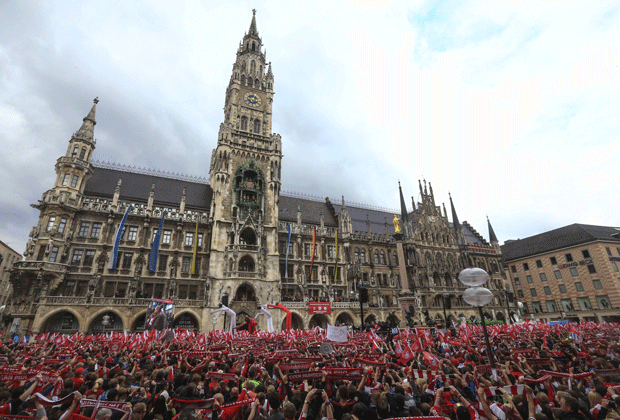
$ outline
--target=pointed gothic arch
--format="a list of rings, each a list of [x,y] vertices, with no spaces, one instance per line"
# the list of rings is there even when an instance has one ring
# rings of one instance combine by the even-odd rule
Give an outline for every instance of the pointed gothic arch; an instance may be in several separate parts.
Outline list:
[[[236,291],[234,296],[235,296],[234,300],[240,302],[252,301],[256,301],[256,293],[255,288],[250,284],[245,282],[239,286]]]
[[[253,258],[249,255],[244,255],[239,261],[238,271],[241,273],[254,273],[255,269],[255,263]]]

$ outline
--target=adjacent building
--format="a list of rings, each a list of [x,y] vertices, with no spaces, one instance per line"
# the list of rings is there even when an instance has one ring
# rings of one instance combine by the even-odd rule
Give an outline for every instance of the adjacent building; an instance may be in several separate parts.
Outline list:
[[[7,304],[12,293],[12,286],[9,280],[10,274],[10,270],[14,263],[19,261],[23,258],[20,253],[14,250],[2,241],[0,241],[0,307],[4,306]]]
[[[526,314],[533,318],[547,321],[565,319],[572,321],[620,321],[620,241],[618,228],[580,224],[574,224],[519,240],[507,241],[501,248],[504,260],[518,300],[523,303]]]
[[[239,45],[224,99],[224,115],[210,163],[207,179],[94,161],[97,99],[77,132],[72,135],[65,154],[56,161],[56,182],[33,206],[40,210],[39,220],[30,233],[24,260],[14,266],[10,277],[15,290],[9,314],[36,332],[140,331],[144,326],[146,307],[151,298],[171,299],[177,304],[174,326],[204,331],[223,327],[223,319],[212,314],[222,301],[237,312],[239,321],[257,313],[257,305],[281,302],[292,311],[294,328],[383,321],[392,316],[398,323],[407,319],[421,325],[477,315],[477,311],[462,302],[458,272],[468,266],[480,266],[491,273],[495,301],[485,309],[487,318],[505,319],[508,310],[504,300],[505,285],[498,242],[490,227],[490,243],[465,222],[460,224],[451,198],[451,222],[445,207],[437,205],[431,184],[419,183],[420,201],[413,200],[408,211],[401,186],[399,212],[337,200],[283,192],[281,174],[284,139],[271,131],[275,79],[253,16],[249,30]],[[117,230],[128,210],[115,268],[110,267]],[[156,262],[149,266],[151,247],[161,222],[160,247]],[[369,301],[364,307],[364,320],[357,299],[361,285],[369,288]],[[275,326],[283,324],[282,312],[274,309]],[[400,233],[395,234],[394,214],[400,214]],[[317,301],[328,303],[315,310],[310,304]]]

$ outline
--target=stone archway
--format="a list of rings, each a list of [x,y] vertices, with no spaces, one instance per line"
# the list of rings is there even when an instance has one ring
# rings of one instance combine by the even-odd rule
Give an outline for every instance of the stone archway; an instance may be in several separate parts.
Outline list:
[[[252,301],[256,301],[256,293],[255,289],[251,284],[247,283],[243,283],[243,284],[239,286],[235,293],[234,301],[241,302]]]
[[[377,317],[373,314],[369,314],[366,318],[364,322],[364,324],[375,324],[377,321]]]
[[[316,314],[314,315],[313,315],[309,322],[308,327],[311,328],[315,326],[317,326],[321,328],[326,329],[328,324],[328,319],[326,315],[322,314]]]
[[[501,322],[506,323],[505,314],[501,311],[497,311],[496,316],[495,314],[495,319],[498,321],[503,321]]]
[[[298,313],[292,312],[291,315],[291,325],[292,329],[301,330],[305,329],[304,327],[304,323],[302,318]],[[281,330],[285,330],[286,328],[286,317],[284,317],[282,321]]]
[[[90,322],[88,329],[88,334],[108,332],[113,331],[120,332],[124,331],[124,324],[121,315],[113,311],[108,311],[99,314],[96,318]],[[109,315],[109,325],[105,326],[103,324],[103,318],[105,315]]]
[[[182,312],[175,317],[173,324],[174,328],[179,328],[187,330],[199,330],[199,321],[194,315],[189,312]]]
[[[146,320],[146,312],[144,312],[144,313],[138,316],[133,322],[131,327],[131,331],[134,332],[143,332],[145,328]]]
[[[354,321],[352,316],[347,312],[341,312],[337,317],[335,321],[336,326],[341,326],[345,325],[348,326],[352,326],[354,325]]]
[[[41,333],[57,333],[72,334],[79,331],[79,321],[75,315],[68,311],[59,311],[44,321],[40,330]]]

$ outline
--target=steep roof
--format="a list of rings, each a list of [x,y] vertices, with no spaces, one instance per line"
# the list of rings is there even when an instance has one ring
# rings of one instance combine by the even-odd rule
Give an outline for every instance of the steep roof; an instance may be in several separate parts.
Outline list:
[[[337,227],[337,223],[335,219],[328,208],[327,203],[305,198],[281,195],[279,205],[279,220],[294,222],[297,222],[297,211],[299,206],[301,211],[302,223],[318,225],[320,224],[320,214],[323,213],[324,221],[325,226]]]
[[[396,211],[385,211],[353,206],[345,203],[351,219],[354,231],[367,232],[368,228],[367,221],[370,225],[370,232],[374,234],[378,234],[382,235],[386,234],[386,224],[387,222],[388,234],[393,233],[392,222],[394,215],[399,213]],[[338,214],[342,211],[342,204],[334,204],[334,208]]]
[[[526,238],[507,242],[501,247],[503,255],[506,261],[514,260],[555,250],[578,245],[598,240],[617,242],[620,244],[620,239],[611,235],[620,233],[618,228],[612,227],[578,224],[573,224]]]
[[[120,199],[147,201],[152,184],[155,184],[154,204],[161,205],[179,206],[184,187],[186,189],[186,207],[196,209],[209,210],[212,196],[211,186],[203,182],[195,182],[150,174],[143,174],[114,169],[103,168],[95,166],[93,175],[87,182],[85,189],[85,194],[94,196],[107,197],[113,197],[118,180],[122,179],[120,194]]]

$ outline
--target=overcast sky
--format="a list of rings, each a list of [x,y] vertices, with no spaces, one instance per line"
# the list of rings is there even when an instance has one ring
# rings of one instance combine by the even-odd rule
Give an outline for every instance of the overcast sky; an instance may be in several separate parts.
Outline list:
[[[208,177],[209,161],[223,117],[223,105],[237,46],[250,25],[253,7],[257,9],[257,25],[275,74],[273,130],[283,136],[283,189],[397,209],[399,178],[410,209],[411,196],[419,200],[418,179],[432,182],[437,203],[448,203],[451,192],[460,219],[468,221],[487,238],[486,214],[490,219],[501,243],[573,223],[618,226],[618,177],[620,116],[620,5],[614,1],[341,2],[104,1],[54,2],[11,0],[0,2],[0,228],[0,238],[21,253],[39,213],[31,207],[55,181],[54,165],[98,95],[95,159]]]

